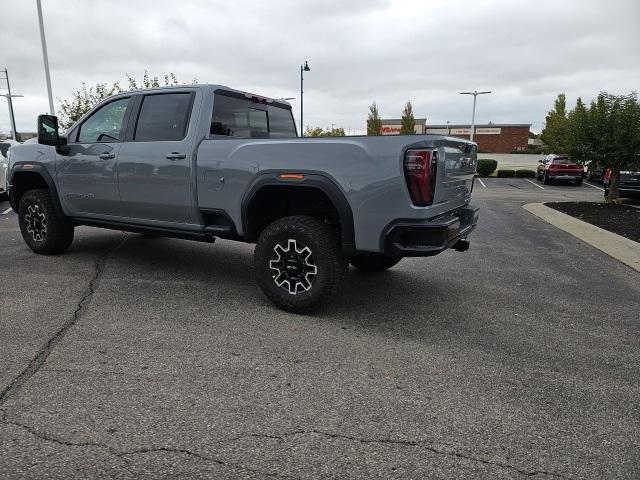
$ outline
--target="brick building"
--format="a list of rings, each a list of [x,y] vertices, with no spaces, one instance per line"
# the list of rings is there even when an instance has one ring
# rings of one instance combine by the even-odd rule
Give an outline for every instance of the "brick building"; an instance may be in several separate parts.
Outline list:
[[[516,150],[523,150],[527,149],[531,124],[495,124],[491,123],[475,125],[474,141],[478,144],[478,148],[481,152],[496,153],[510,153]],[[415,119],[416,123],[415,128],[415,134],[434,133],[468,139],[470,135],[470,125],[454,124],[426,124],[426,119]],[[382,135],[400,134],[401,119],[384,119],[382,123]]]

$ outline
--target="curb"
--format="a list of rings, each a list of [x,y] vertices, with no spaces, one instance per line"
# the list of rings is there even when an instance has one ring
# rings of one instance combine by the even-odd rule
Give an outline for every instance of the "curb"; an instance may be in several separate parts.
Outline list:
[[[522,208],[552,225],[570,234],[625,264],[640,273],[640,243],[635,242],[626,238],[548,207],[541,203],[524,204]]]

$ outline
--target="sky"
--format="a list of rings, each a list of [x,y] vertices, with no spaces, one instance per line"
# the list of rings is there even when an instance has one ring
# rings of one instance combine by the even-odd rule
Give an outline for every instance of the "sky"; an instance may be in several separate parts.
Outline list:
[[[478,97],[476,123],[531,123],[533,132],[542,130],[545,116],[558,92],[566,93],[570,107],[579,96],[589,102],[600,91],[619,94],[640,90],[640,0],[480,0],[264,0],[204,1],[124,0],[42,0],[43,12],[55,107],[85,83],[116,82],[126,86],[126,72],[140,79],[145,70],[161,77],[172,71],[181,83],[215,83],[275,98],[293,97],[294,116],[299,122],[300,64],[307,59],[311,68],[304,80],[304,126],[341,127],[353,134],[366,132],[366,115],[373,100],[377,103],[383,118],[399,118],[406,100],[411,100],[416,118],[427,118],[428,123],[469,123],[473,99],[458,92],[473,90],[492,90],[492,94]],[[25,95],[13,101],[18,131],[34,131],[37,114],[49,111],[35,0],[2,0],[2,21],[0,27],[0,69],[8,68],[13,93]],[[0,132],[9,132],[10,124],[6,100],[0,97]],[[5,82],[0,80],[0,93],[6,93]]]

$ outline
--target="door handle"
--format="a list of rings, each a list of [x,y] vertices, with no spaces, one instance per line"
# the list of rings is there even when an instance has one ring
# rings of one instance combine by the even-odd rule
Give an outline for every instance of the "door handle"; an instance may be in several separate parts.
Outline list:
[[[101,153],[103,154],[99,154],[99,158],[105,160],[111,159],[115,158],[115,155],[110,153]]]
[[[170,160],[177,160],[184,159],[186,158],[186,154],[181,154],[177,152],[173,152],[171,153],[166,155],[166,158]]]

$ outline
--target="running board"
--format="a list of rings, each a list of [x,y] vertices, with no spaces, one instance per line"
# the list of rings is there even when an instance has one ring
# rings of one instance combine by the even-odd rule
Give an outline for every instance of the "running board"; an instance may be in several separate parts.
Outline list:
[[[227,239],[236,239],[234,230],[231,226],[221,225],[209,225],[205,227],[205,234],[215,237]]]

